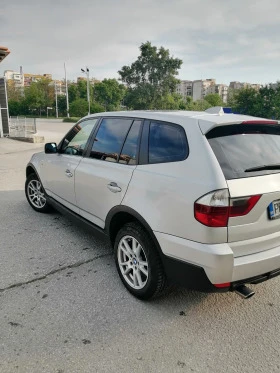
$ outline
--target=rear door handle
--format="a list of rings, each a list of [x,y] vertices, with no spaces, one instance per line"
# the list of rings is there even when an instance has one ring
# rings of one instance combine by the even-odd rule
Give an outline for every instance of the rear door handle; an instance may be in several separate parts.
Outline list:
[[[73,175],[69,169],[65,169],[67,170],[65,172],[66,176],[70,177],[74,176]]]
[[[114,182],[110,182],[107,186],[107,187],[110,191],[114,193],[121,192],[122,189],[117,185],[118,184]]]

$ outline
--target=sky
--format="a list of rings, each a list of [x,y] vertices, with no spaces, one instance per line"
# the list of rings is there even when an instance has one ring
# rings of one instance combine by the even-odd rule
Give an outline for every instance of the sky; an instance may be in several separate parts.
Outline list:
[[[89,67],[90,76],[101,80],[105,78],[119,78],[118,71],[125,65],[129,65],[138,58],[140,45],[148,41],[158,47],[168,48],[172,56],[184,60],[177,78],[189,80],[215,78],[217,83],[229,84],[230,81],[237,81],[264,84],[280,80],[280,0],[125,0],[10,0],[0,2],[0,44],[9,48],[12,53],[0,64],[0,76],[7,70],[19,71],[21,65],[25,73],[43,74],[50,73],[54,79],[62,79],[64,75],[64,61],[67,68],[67,78],[73,80],[82,75],[81,68]]]

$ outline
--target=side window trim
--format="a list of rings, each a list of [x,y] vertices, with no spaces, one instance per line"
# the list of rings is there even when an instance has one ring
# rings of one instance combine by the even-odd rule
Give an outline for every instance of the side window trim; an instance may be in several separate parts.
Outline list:
[[[137,154],[136,159],[136,164],[132,166],[138,165],[139,161],[140,145],[142,133],[143,127],[143,119],[139,118],[133,118],[133,121],[127,133],[121,148],[120,153],[117,160],[117,163],[119,163],[119,159],[121,155],[125,144],[129,134],[135,121],[141,121],[139,135],[137,141],[137,146],[136,150]]]
[[[95,125],[95,126],[92,131],[89,137],[83,153],[83,157],[86,157],[91,148],[90,146],[94,140],[95,137],[98,129],[102,120],[102,117],[98,117],[97,116],[98,120]]]
[[[145,119],[142,126],[142,131],[140,139],[139,159],[138,162],[139,165],[143,165],[148,164],[148,154],[149,136],[149,132],[150,120]]]
[[[95,128],[92,133],[89,139],[89,141],[87,145],[86,150],[84,154],[85,159],[86,158],[90,158],[90,154],[94,141],[94,140],[102,122],[102,121],[105,117],[101,116],[103,117],[100,117],[97,123]]]

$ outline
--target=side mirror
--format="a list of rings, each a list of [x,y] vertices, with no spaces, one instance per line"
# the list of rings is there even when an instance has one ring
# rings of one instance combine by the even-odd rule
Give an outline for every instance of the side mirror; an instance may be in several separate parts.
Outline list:
[[[57,153],[58,152],[57,145],[56,143],[46,143],[45,146],[45,152],[46,154],[50,154]]]

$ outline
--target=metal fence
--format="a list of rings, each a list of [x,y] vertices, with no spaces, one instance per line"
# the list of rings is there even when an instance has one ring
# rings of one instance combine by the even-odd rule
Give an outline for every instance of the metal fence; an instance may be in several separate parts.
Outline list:
[[[36,127],[36,120],[35,118],[17,117],[10,117],[9,124],[9,133],[10,137],[29,137],[37,132]]]
[[[9,133],[9,124],[8,126],[9,119],[8,108],[7,95],[6,82],[5,78],[0,78],[0,138],[4,135],[8,135]]]

